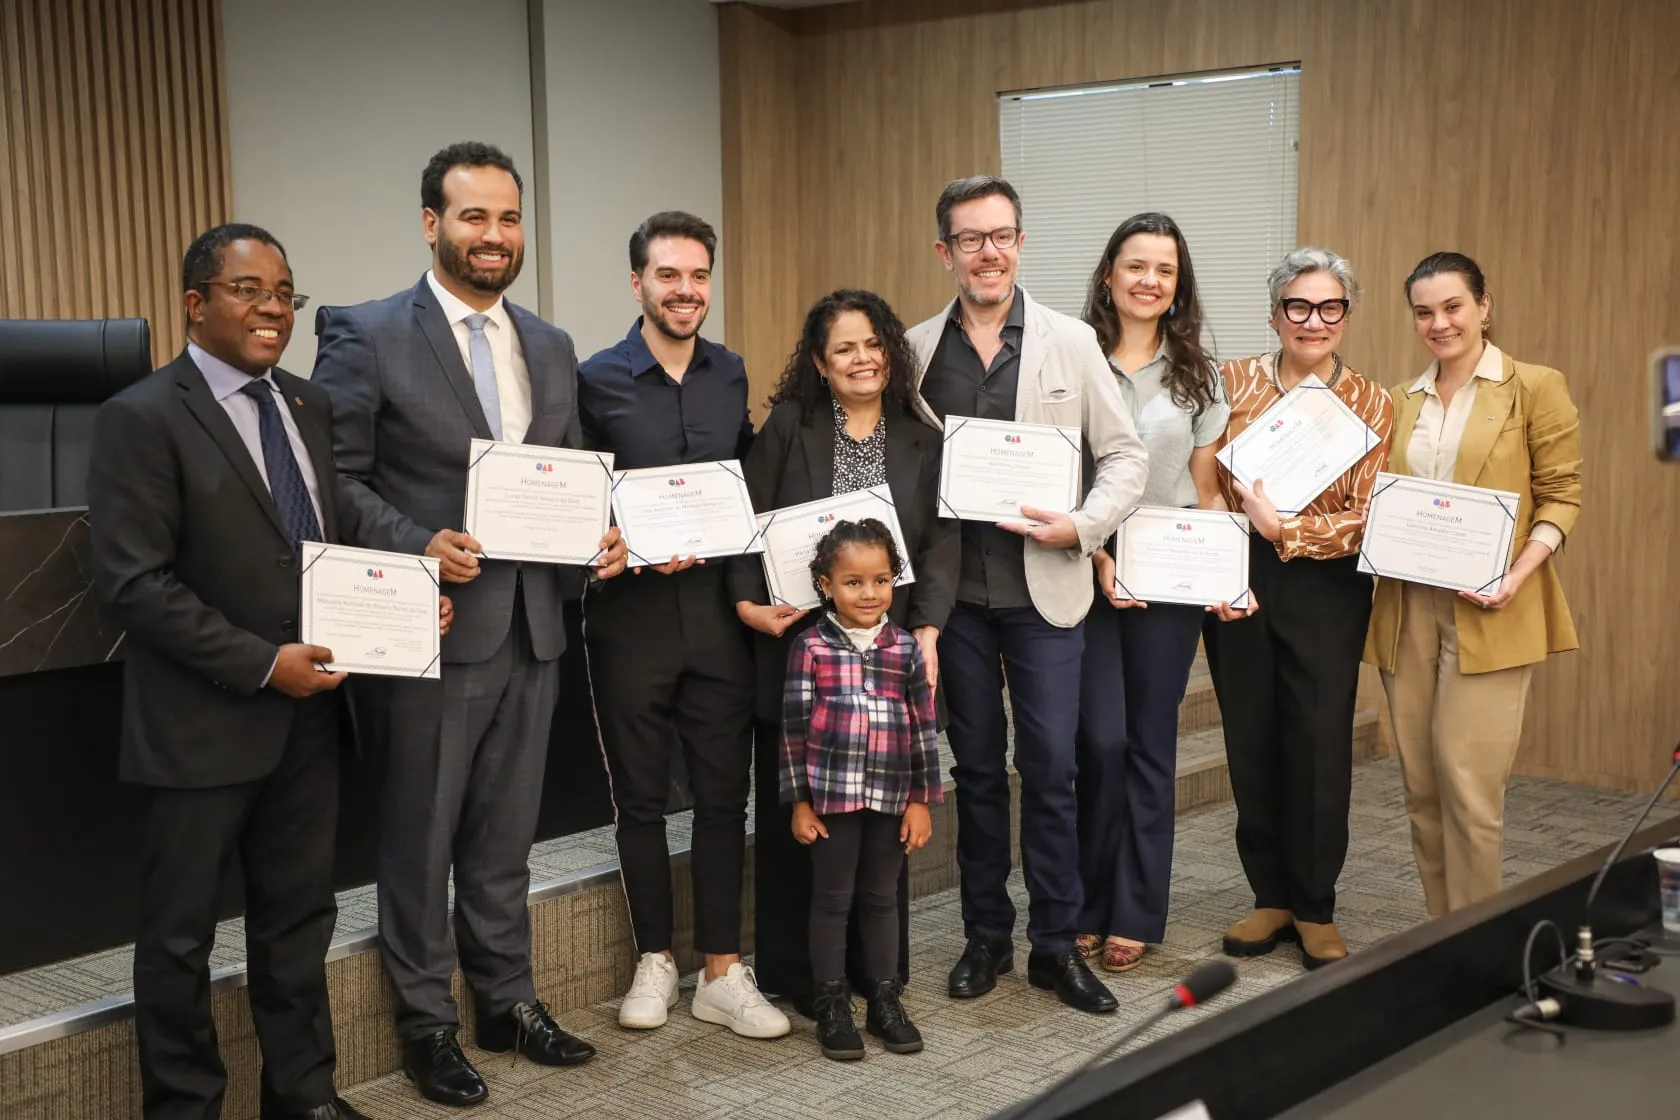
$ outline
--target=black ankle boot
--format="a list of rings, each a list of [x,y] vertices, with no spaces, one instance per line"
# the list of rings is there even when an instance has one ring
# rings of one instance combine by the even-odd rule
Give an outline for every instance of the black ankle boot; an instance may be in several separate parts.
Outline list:
[[[818,981],[813,999],[817,1034],[823,1055],[834,1060],[857,1060],[864,1057],[864,1045],[854,1023],[850,993],[845,980]]]
[[[866,1028],[869,1033],[882,1039],[885,1049],[892,1053],[907,1054],[920,1052],[923,1048],[923,1038],[906,1013],[900,1001],[902,986],[896,979],[873,981],[869,990]]]

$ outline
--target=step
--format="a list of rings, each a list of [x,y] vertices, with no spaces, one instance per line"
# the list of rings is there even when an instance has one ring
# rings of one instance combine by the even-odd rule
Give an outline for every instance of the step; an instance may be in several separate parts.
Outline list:
[[[60,1120],[90,1116],[119,1120],[139,1118],[139,1084],[131,1010],[127,996],[116,996],[37,1022],[0,1030],[0,1115],[9,1120]],[[533,889],[531,904],[533,962],[540,997],[558,1014],[618,997],[630,981],[635,954],[617,867],[605,863]],[[341,1088],[377,1078],[400,1069],[400,1045],[393,1028],[394,997],[383,973],[376,939],[366,933],[338,941],[329,957],[328,978],[334,1010]],[[223,1115],[229,1120],[256,1118],[258,1054],[241,969],[231,969],[216,978],[212,998],[224,1061],[231,1074]],[[1180,814],[1229,800],[1222,734],[1205,680],[1193,683],[1183,710],[1201,712],[1181,737],[1176,797]],[[933,841],[911,858],[912,896],[925,897],[956,886],[954,796],[935,811]],[[689,944],[690,885],[686,850],[673,854],[676,913],[681,916],[676,951],[685,972],[699,966]],[[1376,717],[1362,713],[1356,726],[1355,755],[1360,762],[1373,756],[1376,741]],[[457,974],[456,993],[470,1039],[472,1010]],[[752,880],[749,865],[743,902],[750,947]]]

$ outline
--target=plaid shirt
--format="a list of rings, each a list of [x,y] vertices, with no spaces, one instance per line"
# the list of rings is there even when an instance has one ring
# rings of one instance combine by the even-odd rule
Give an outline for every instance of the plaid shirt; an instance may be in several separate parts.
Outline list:
[[[912,635],[888,621],[869,650],[859,651],[831,617],[826,617],[797,636],[791,648],[784,692],[783,744],[779,788],[782,803],[810,802],[819,815],[870,809],[889,815],[902,815],[908,802],[939,803],[942,799],[933,697],[920,649]]]

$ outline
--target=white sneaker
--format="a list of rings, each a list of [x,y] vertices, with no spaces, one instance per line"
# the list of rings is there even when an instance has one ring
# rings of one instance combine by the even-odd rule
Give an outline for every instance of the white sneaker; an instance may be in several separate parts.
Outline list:
[[[784,1014],[764,999],[757,987],[755,977],[750,968],[736,962],[730,966],[725,975],[708,983],[702,971],[691,1005],[693,1017],[706,1022],[726,1026],[739,1036],[766,1039],[781,1037],[789,1033],[791,1024]]]
[[[661,953],[643,953],[640,958],[633,981],[621,1005],[618,1021],[622,1027],[633,1029],[654,1029],[666,1024],[670,1007],[674,1006],[678,998],[678,973],[674,962]]]

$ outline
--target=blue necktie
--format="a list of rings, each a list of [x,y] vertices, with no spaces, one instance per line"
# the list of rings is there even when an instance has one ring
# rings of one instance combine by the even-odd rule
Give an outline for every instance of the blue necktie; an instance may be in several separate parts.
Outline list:
[[[256,402],[259,415],[260,439],[270,491],[295,551],[303,540],[323,540],[307,487],[274,399],[274,390],[265,379],[254,379],[240,390]]]
[[[489,316],[483,312],[467,315],[464,321],[469,328],[469,350],[473,382],[493,438],[499,441],[502,437],[502,428],[499,398],[492,351],[485,329]]]

